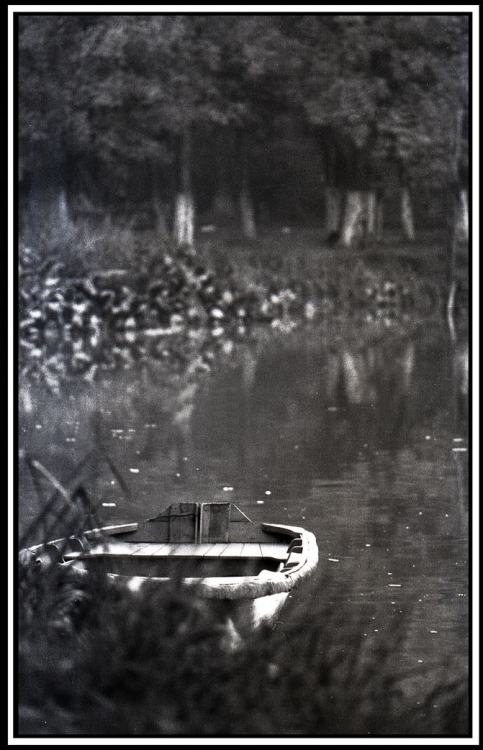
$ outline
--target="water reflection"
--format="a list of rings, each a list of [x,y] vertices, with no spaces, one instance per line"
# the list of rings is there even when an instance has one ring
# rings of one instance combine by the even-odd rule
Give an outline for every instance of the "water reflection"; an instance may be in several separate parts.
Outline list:
[[[201,378],[180,377],[166,381],[156,363],[138,372],[112,374],[108,382],[94,386],[80,385],[63,400],[26,389],[20,419],[20,444],[27,454],[36,456],[63,480],[89,451],[95,450],[97,458],[82,480],[106,522],[148,517],[175,501],[230,499],[255,521],[291,522],[312,529],[320,543],[321,581],[311,584],[306,597],[323,598],[337,607],[350,601],[350,608],[369,607],[372,634],[384,631],[394,617],[412,610],[407,646],[400,658],[412,667],[429,661],[441,666],[441,653],[454,666],[467,666],[468,394],[468,347],[464,340],[453,344],[443,328],[398,332],[352,327],[265,338],[234,351],[217,373]],[[21,522],[35,517],[39,502],[27,471],[20,470]],[[128,493],[102,456],[102,451],[123,476]]]
[[[63,400],[47,393],[32,395],[33,387],[21,387],[20,445],[26,452],[59,466],[62,475],[96,445],[102,447],[125,474],[135,463],[164,481],[168,476],[184,480],[186,489],[197,493],[202,486],[236,485],[248,501],[270,492],[280,498],[310,492],[313,480],[339,480],[349,474],[356,475],[361,460],[369,473],[364,482],[373,497],[394,497],[396,483],[406,471],[403,457],[409,448],[413,454],[410,462],[431,480],[439,470],[438,464],[447,462],[441,453],[443,443],[449,446],[452,462],[459,461],[459,485],[464,485],[468,400],[468,347],[466,341],[453,348],[442,331],[407,335],[350,329],[337,332],[320,330],[307,337],[287,336],[241,347],[217,374],[204,378],[190,378],[190,373],[167,380],[154,362],[136,372],[128,371],[115,374],[96,386],[78,383]]]
[[[327,347],[323,336],[264,347],[253,363],[252,352],[227,374],[206,385],[200,394],[192,420],[196,466],[210,465],[214,480],[234,487],[233,497],[257,520],[268,517],[308,526],[317,534],[323,562],[334,570],[332,587],[323,591],[339,607],[349,579],[354,607],[362,600],[387,607],[387,620],[375,623],[374,632],[382,632],[392,616],[414,609],[412,641],[407,657],[415,665],[440,658],[439,648],[447,648],[460,665],[467,660],[467,532],[468,526],[467,381],[461,375],[466,349],[453,349],[444,331],[432,330],[409,336],[363,337],[352,331]]]
[[[291,483],[310,485],[312,477],[339,478],[342,467],[353,462],[360,454],[372,455],[376,450],[395,451],[407,441],[407,432],[415,417],[410,391],[414,373],[416,353],[415,341],[405,338],[362,342],[355,336],[351,340],[327,347],[319,337],[289,345],[280,342],[270,350],[263,349],[255,361],[251,351],[243,354],[239,367],[206,389],[199,399],[194,428],[198,436],[195,442],[203,453],[223,453],[227,464],[246,481],[268,480],[285,488]]]

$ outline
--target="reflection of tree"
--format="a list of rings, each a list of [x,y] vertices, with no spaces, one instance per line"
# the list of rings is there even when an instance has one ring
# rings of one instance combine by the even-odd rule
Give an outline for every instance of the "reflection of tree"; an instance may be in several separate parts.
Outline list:
[[[166,377],[166,369],[155,363],[149,370],[145,367],[107,374],[94,387],[82,380],[72,385],[69,398],[61,398],[38,383],[31,384],[32,395],[28,399],[28,409],[21,409],[19,422],[21,451],[26,455],[38,458],[63,482],[67,481],[69,474],[87,454],[92,455],[88,471],[83,471],[82,483],[97,508],[105,502],[111,503],[116,515],[120,506],[129,503],[129,514],[140,512],[141,518],[146,497],[152,493],[157,503],[165,501],[159,490],[159,478],[166,480],[177,475],[185,478],[191,466],[190,458],[192,454],[191,421],[199,383],[191,372],[170,379]],[[20,489],[23,504],[22,515],[38,511],[37,502],[27,473],[21,470]],[[137,487],[132,501],[126,499],[121,474],[129,485]],[[119,470],[119,477],[113,476],[109,463]],[[150,474],[156,475],[155,487],[151,487]],[[136,473],[143,481],[140,489]]]
[[[467,338],[463,338],[455,342],[452,354],[454,392],[455,409],[454,407],[455,425],[456,429],[466,434],[468,426],[468,409],[469,387],[469,346]]]
[[[453,345],[444,338],[435,338],[435,349],[426,350],[426,366],[431,363],[431,371],[419,372],[418,378],[419,394],[407,418],[408,439],[398,443],[389,441],[385,449],[368,454],[368,460],[374,504],[374,539],[380,541],[387,537],[390,528],[403,534],[425,560],[429,554],[425,540],[436,531],[458,537],[467,533],[468,511],[468,456],[466,439],[468,423],[468,343],[464,340]],[[377,508],[389,509],[378,514]],[[417,507],[417,524],[413,523]],[[425,423],[428,434],[422,432]],[[423,386],[425,381],[430,393]]]
[[[414,344],[405,337],[370,339],[352,337],[341,339],[335,344],[299,342],[262,350],[256,357],[251,349],[230,373],[213,382],[199,410],[194,439],[198,451],[223,457],[234,473],[266,487],[268,481],[284,488],[297,486],[298,492],[314,476],[336,479],[340,474],[341,466],[354,460],[360,452],[370,448],[395,448],[405,441],[405,419],[416,354]],[[212,426],[208,434],[205,428],[207,421]]]
[[[452,343],[452,373],[454,408],[453,406],[455,441],[452,452],[453,459],[456,465],[458,506],[461,519],[461,532],[466,534],[468,521],[469,485],[469,461],[468,457],[469,419],[469,345],[467,337],[463,336]]]
[[[173,478],[189,492],[196,492],[203,482],[209,487],[236,483],[251,500],[267,491],[296,499],[310,496],[313,480],[340,481],[350,470],[356,480],[356,468],[365,465],[364,485],[373,500],[375,524],[386,538],[392,523],[407,511],[406,500],[409,484],[401,486],[401,472],[410,479],[412,464],[415,473],[432,475],[434,462],[425,465],[421,445],[427,453],[434,444],[419,433],[433,423],[442,431],[448,430],[449,384],[454,376],[457,399],[467,399],[468,379],[468,344],[446,351],[438,337],[431,335],[422,339],[388,332],[375,335],[373,327],[341,332],[328,343],[319,333],[312,338],[279,337],[275,342],[240,346],[223,368],[200,382],[193,373],[165,380],[162,362],[148,368],[111,375],[93,389],[90,384],[80,382],[71,399],[61,400],[52,394],[33,399],[29,412],[21,415],[21,447],[51,468],[63,482],[65,473],[98,442],[131,484],[137,480],[129,475],[129,467],[141,467],[139,493],[134,499],[140,509],[150,494],[160,500],[159,481]],[[452,442],[445,459],[436,453],[434,460],[440,465],[449,459],[454,476],[454,458],[461,488],[453,486],[453,504],[459,491],[463,510],[467,507],[467,456],[463,434],[456,425],[453,437],[463,442]],[[93,496],[100,502],[121,494],[117,483],[111,488],[104,469],[92,478]],[[421,479],[421,498],[433,497]]]
[[[348,404],[371,404],[378,401],[384,391],[391,390],[402,393],[408,391],[414,366],[415,349],[414,343],[410,341],[395,342],[389,341],[379,342],[375,345],[370,343],[362,346],[357,344],[344,346],[340,354],[342,375],[344,382],[344,395]]]
[[[361,444],[386,449],[393,449],[404,440],[404,426],[407,400],[415,363],[415,347],[413,342],[405,339],[399,341],[387,340],[366,344],[347,344],[340,351],[340,382],[338,392],[338,405],[343,408],[344,418],[349,421],[351,429],[350,441],[357,445]]]

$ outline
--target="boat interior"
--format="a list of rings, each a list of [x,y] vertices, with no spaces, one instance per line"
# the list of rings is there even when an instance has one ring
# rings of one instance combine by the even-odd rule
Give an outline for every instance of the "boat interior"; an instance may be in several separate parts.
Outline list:
[[[81,563],[85,569],[123,576],[139,576],[149,578],[195,578],[249,576],[258,576],[263,572],[288,572],[302,565],[305,558],[302,539],[297,530],[270,524],[251,523],[246,517],[231,518],[231,503],[178,503],[169,507],[158,516],[145,522],[127,524],[88,531],[78,537],[71,537],[44,545],[38,552],[37,561],[61,561],[69,565]]]

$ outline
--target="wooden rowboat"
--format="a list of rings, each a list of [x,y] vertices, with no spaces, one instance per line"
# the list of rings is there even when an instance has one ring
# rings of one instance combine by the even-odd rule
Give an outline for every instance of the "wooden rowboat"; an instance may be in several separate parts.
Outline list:
[[[113,581],[135,591],[154,585],[162,585],[176,578],[183,586],[194,587],[197,595],[213,604],[219,616],[241,635],[264,623],[273,622],[291,591],[299,586],[316,568],[318,561],[318,548],[313,534],[299,527],[268,523],[254,524],[232,503],[176,503],[157,516],[144,522],[92,529],[80,535],[57,540],[20,551],[23,562],[28,561],[47,566],[55,562],[84,574],[103,571]]]

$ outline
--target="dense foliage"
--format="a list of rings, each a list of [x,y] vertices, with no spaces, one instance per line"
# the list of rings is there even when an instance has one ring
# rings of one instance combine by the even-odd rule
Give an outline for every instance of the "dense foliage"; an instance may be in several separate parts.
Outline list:
[[[21,376],[42,381],[55,391],[79,376],[89,382],[110,372],[155,361],[165,366],[167,376],[188,372],[194,377],[204,370],[209,370],[218,351],[228,352],[239,342],[249,341],[260,324],[286,332],[300,326],[311,326],[329,318],[351,317],[357,320],[374,321],[387,326],[402,325],[440,315],[442,287],[439,280],[429,278],[409,265],[389,259],[382,263],[361,260],[357,265],[350,262],[307,273],[307,268],[294,269],[281,252],[274,252],[258,269],[252,259],[249,266],[230,261],[226,252],[209,260],[194,251],[156,243],[154,248],[141,248],[141,255],[146,260],[135,269],[69,269],[59,260],[42,260],[41,255],[30,247],[22,246],[20,255],[19,346]]]
[[[419,184],[449,185],[466,171],[469,60],[469,16],[464,14],[366,14],[362,15],[250,14],[119,15],[117,14],[21,14],[19,18],[19,132],[21,188],[67,186],[71,194],[86,192],[93,203],[136,202],[136,190],[172,198],[179,178],[180,144],[188,131],[197,136],[196,149],[190,155],[191,164],[209,183],[213,166],[219,162],[220,128],[249,138],[252,163],[256,156],[256,143],[274,136],[274,127],[282,114],[307,128],[330,125],[372,160],[393,159]],[[243,144],[231,160],[231,172],[236,172],[245,157]],[[198,160],[207,143],[211,165]]]

